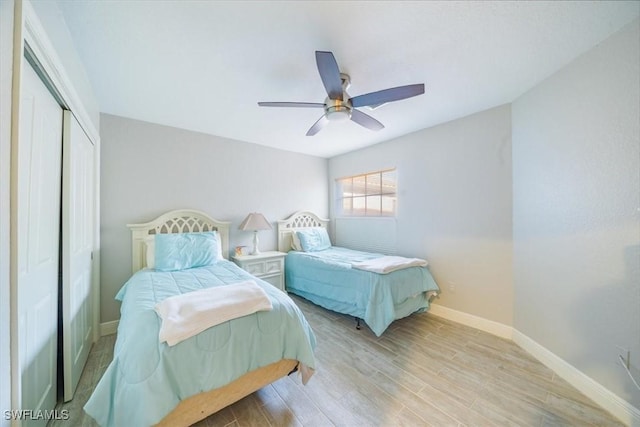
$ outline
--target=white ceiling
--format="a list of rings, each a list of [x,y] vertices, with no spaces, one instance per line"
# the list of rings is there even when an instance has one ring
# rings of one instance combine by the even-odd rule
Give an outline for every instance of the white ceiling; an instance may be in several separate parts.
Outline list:
[[[90,79],[102,112],[318,156],[329,157],[390,139],[495,106],[508,103],[640,15],[639,1],[537,1],[533,2],[481,1],[281,1],[75,1],[58,2]],[[257,107],[257,101],[289,101],[322,102],[327,97],[316,67],[315,50],[333,51],[341,71],[351,75],[350,96],[406,84],[425,83],[425,95],[391,103],[375,110],[362,109],[387,127],[375,133],[352,122],[331,123],[313,138],[304,135],[322,114],[322,109]]]

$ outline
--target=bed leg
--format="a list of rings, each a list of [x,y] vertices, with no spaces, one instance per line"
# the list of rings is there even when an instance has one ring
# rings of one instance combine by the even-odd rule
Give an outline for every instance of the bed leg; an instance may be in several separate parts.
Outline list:
[[[298,367],[299,363],[297,364],[296,364],[294,368],[287,374],[288,376],[298,371]]]
[[[360,320],[360,319],[356,317],[355,319],[356,321],[356,329],[359,330],[361,329]]]

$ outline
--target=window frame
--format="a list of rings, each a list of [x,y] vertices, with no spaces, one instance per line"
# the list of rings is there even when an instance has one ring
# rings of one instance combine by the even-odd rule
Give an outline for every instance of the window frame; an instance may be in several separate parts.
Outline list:
[[[397,167],[379,170],[343,177],[335,179],[336,203],[336,216],[346,218],[397,218],[397,212],[398,180],[397,173]],[[393,182],[391,190],[385,190],[385,183],[389,181],[388,175],[385,180],[385,174],[391,174]],[[377,207],[369,207],[368,202],[372,201],[378,199],[377,203]],[[385,201],[391,203],[390,209],[385,208]],[[370,187],[370,182],[376,183],[376,187]],[[349,206],[345,207],[346,201],[350,200]],[[361,188],[361,191],[356,191],[357,186]]]

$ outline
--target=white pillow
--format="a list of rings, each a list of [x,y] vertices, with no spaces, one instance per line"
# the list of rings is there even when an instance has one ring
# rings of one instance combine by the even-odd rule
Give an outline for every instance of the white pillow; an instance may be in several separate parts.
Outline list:
[[[155,268],[155,235],[150,235],[144,239],[144,243],[146,248],[146,267],[151,269]],[[222,247],[221,242],[220,235],[216,230],[217,254],[217,260],[223,260]]]
[[[224,258],[222,251],[221,236],[216,230],[215,234],[216,232],[217,251],[217,260],[223,260]]]
[[[152,269],[155,267],[155,235],[151,235],[144,239],[144,243],[146,248],[146,267]]]
[[[302,251],[302,247],[299,239],[296,232],[292,232],[291,235],[291,248],[296,251]]]

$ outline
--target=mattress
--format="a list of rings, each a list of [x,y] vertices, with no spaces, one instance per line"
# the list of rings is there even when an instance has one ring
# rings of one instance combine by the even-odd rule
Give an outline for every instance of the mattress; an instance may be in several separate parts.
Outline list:
[[[328,309],[363,319],[376,335],[380,336],[393,321],[407,316],[415,312],[428,310],[430,295],[439,292],[439,288],[427,267],[411,267],[383,274],[352,268],[352,264],[384,256],[380,254],[364,252],[334,246],[325,250],[314,252],[306,252],[290,251],[286,258],[285,267],[286,287],[288,291]]]
[[[158,423],[182,400],[196,394],[226,385],[248,372],[285,358],[297,360],[311,368],[316,368],[313,352],[316,343],[314,333],[300,310],[288,296],[268,283],[256,278],[229,261],[223,260],[209,266],[170,272],[159,272],[147,269],[136,272],[117,294],[116,299],[122,300],[121,313],[113,359],[84,408],[101,426],[146,426]],[[160,319],[154,310],[155,304],[171,296],[205,288],[239,282],[252,279],[264,289],[272,303],[273,310],[259,312],[232,320],[210,328],[171,347],[159,341]]]

